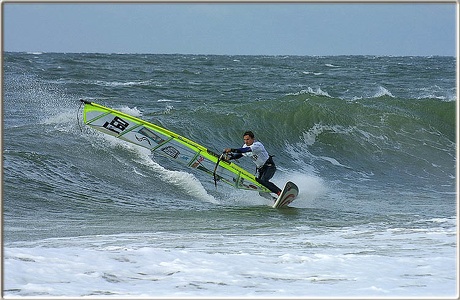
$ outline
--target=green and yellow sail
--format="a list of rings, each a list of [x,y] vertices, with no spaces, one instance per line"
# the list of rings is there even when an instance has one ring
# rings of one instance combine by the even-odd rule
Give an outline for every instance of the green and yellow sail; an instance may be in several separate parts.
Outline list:
[[[148,149],[153,152],[161,154],[188,167],[202,171],[222,181],[239,189],[252,190],[260,192],[270,192],[267,188],[257,182],[254,175],[232,162],[219,160],[219,155],[209,150],[203,146],[191,140],[159,126],[129,115],[103,106],[89,101],[81,100],[84,104],[83,115],[83,120],[85,124],[97,130],[107,134]]]

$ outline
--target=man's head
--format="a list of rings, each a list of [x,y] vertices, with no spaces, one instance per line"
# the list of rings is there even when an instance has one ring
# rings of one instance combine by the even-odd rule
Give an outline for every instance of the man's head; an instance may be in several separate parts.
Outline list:
[[[254,142],[254,135],[252,131],[246,131],[243,136],[244,141],[247,146],[251,146]]]

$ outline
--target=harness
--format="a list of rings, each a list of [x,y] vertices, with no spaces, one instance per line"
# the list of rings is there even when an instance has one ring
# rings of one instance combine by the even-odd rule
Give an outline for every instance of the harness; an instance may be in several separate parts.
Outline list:
[[[259,173],[266,168],[270,167],[275,166],[275,164],[273,160],[273,157],[276,155],[269,155],[269,157],[265,163],[259,168],[256,167],[256,173],[257,173],[261,174]]]

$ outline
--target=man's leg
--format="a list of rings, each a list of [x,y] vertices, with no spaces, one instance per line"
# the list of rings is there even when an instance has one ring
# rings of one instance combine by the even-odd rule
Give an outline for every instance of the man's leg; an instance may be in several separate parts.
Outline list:
[[[273,165],[271,166],[263,166],[259,171],[259,175],[257,179],[258,182],[262,184],[266,187],[272,192],[279,195],[280,191],[282,190],[273,183],[269,181],[274,175],[276,171],[276,167]]]

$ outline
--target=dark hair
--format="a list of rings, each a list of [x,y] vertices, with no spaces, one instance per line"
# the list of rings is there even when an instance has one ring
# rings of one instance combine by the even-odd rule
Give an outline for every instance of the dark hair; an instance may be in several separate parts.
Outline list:
[[[254,133],[251,131],[246,131],[243,135],[243,137],[247,135],[249,135],[253,140],[254,138]]]

